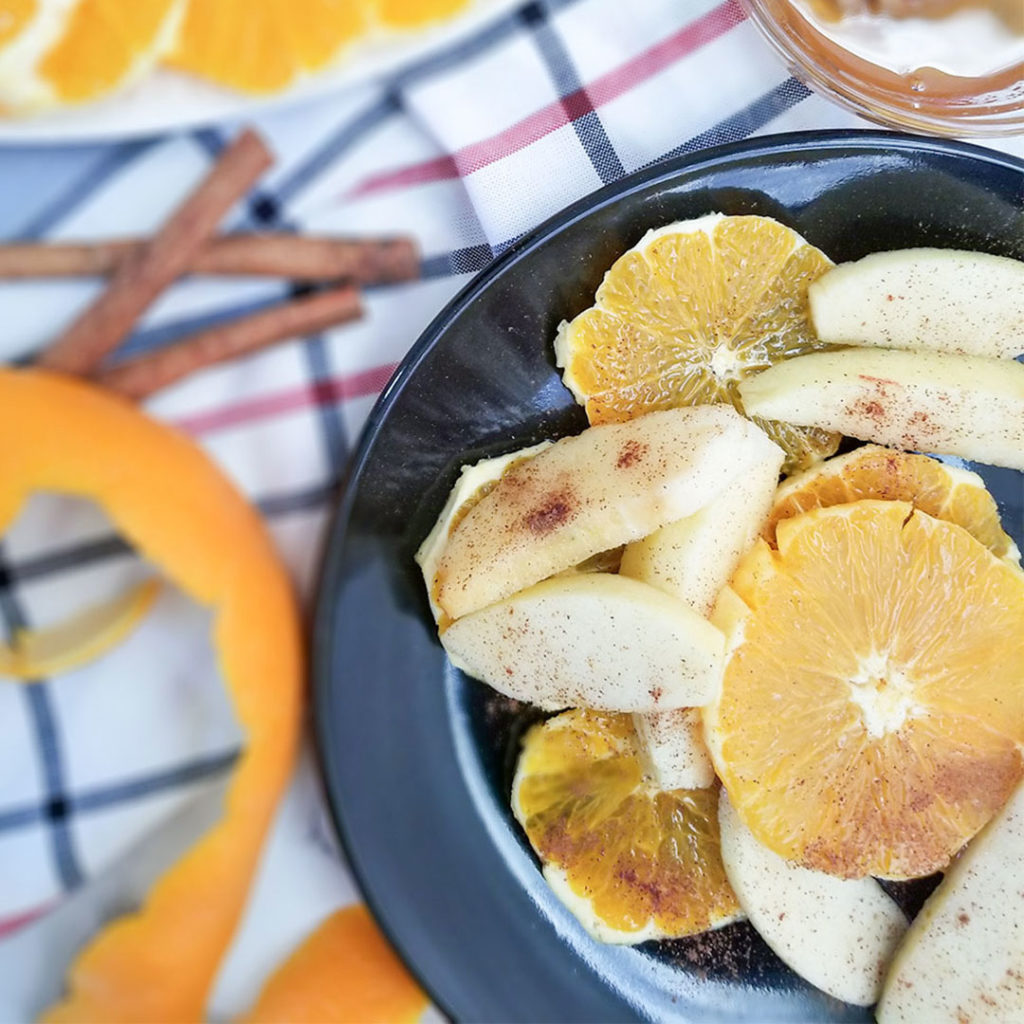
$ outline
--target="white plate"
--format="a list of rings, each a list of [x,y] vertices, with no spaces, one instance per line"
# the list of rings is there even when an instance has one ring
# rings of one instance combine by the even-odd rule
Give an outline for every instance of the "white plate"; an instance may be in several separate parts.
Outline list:
[[[304,80],[284,92],[270,96],[250,96],[223,89],[187,75],[165,70],[157,71],[133,87],[104,100],[84,106],[22,119],[0,118],[0,144],[51,144],[113,140],[161,133],[214,122],[244,118],[305,99],[341,90],[385,75],[435,49],[440,50],[468,36],[488,22],[518,5],[522,0],[476,0],[462,16],[434,28],[366,43],[348,55],[335,67]]]

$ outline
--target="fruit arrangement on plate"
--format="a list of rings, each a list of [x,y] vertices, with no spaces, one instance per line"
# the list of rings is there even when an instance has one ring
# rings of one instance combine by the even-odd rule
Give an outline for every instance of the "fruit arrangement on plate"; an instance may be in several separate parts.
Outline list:
[[[92,101],[130,86],[161,66],[245,93],[264,94],[278,92],[341,61],[352,49],[416,30],[451,17],[468,7],[471,0],[361,0],[341,3],[329,0],[137,0],[6,0],[0,6],[0,115],[22,115]]]
[[[592,425],[582,433],[465,467],[418,557],[442,643],[453,664],[496,690],[555,714],[526,732],[511,793],[512,809],[556,894],[598,940],[622,944],[692,935],[746,917],[783,961],[815,986],[848,1003],[877,1006],[879,1020],[1005,1020],[1024,1011],[1024,947],[1019,938],[1024,812],[1024,572],[982,478],[957,464],[958,458],[1024,470],[1024,263],[980,253],[930,249],[878,253],[839,267],[789,228],[767,217],[712,215],[655,229],[610,267],[591,307],[558,330],[555,359]],[[881,885],[936,874],[946,876],[912,924]]]

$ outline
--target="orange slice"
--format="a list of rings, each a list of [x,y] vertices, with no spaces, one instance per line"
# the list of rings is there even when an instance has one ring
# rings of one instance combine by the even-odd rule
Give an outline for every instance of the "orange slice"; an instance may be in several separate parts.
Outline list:
[[[92,101],[143,77],[172,45],[184,8],[184,0],[75,0],[15,0],[9,11],[6,6],[0,21],[0,108],[20,114],[61,105]]]
[[[323,69],[339,58],[348,46],[362,35],[369,24],[366,4],[357,0],[259,0],[190,0],[183,25],[169,63],[179,69],[201,75],[218,84],[253,93],[268,93],[283,89],[301,77]]]
[[[377,31],[411,31],[449,18],[468,6],[469,0],[227,0],[5,0],[0,7],[0,113],[29,113],[50,107],[93,100],[132,83],[153,69],[161,59],[181,70],[203,76],[215,83],[255,94],[277,92],[339,60],[351,44]]]
[[[661,792],[645,778],[636,737],[629,715],[573,710],[531,728],[525,737],[512,792],[512,809],[543,865],[544,875],[558,896],[597,939],[630,945],[651,939],[693,935],[736,918],[739,908],[721,863],[717,814],[718,788]]]
[[[42,0],[5,0],[0,12],[0,47],[17,37],[35,14]]]
[[[399,29],[408,29],[420,27],[449,17],[467,6],[469,0],[371,0],[376,19],[381,25]]]
[[[368,36],[375,29],[409,30],[444,20],[466,7],[469,0],[261,0],[260,4],[244,0],[190,0],[183,27],[169,64],[182,70],[198,74],[218,84],[252,93],[268,93],[283,89],[300,79],[328,67],[341,58],[352,44]]]
[[[737,383],[778,361],[824,348],[809,323],[808,285],[832,266],[831,260],[790,229],[768,217],[710,215],[653,230],[612,265],[597,292],[594,305],[560,328],[555,345],[557,364],[564,369],[563,380],[586,410],[591,423],[615,422],[667,407],[728,401],[743,412]],[[839,435],[815,428],[799,428],[776,422],[758,422],[787,453],[784,471],[807,467],[837,449]]]
[[[972,472],[948,465],[930,457],[869,444],[837,457],[785,481],[777,491],[774,507],[761,535],[774,545],[776,527],[780,521],[812,509],[851,502],[866,498],[907,501],[929,515],[960,525],[1000,558],[1019,565],[1020,553],[1016,544],[1002,529],[998,508],[980,476]]]
[[[716,608],[716,623],[728,633],[732,647],[719,696],[703,710],[706,739],[718,773],[744,823],[765,846],[800,865],[844,877],[910,878],[941,870],[1006,800],[1024,770],[1018,745],[1024,740],[1024,574],[996,557],[960,526],[933,518],[905,502],[865,500],[806,513],[778,524],[776,552],[761,538],[744,560]]]
[[[251,1011],[242,1019],[250,1024],[298,1024],[302,1022],[384,1022],[388,1024],[410,1024],[418,1019],[427,1007],[428,1001],[384,938],[364,905],[357,904],[338,911],[328,917],[272,975]]]

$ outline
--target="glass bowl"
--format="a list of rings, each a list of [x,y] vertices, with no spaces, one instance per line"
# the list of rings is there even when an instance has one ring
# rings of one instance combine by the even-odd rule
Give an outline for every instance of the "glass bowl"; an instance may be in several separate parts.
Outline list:
[[[819,5],[798,0],[740,0],[742,7],[796,77],[821,94],[864,117],[884,125],[917,132],[958,137],[1003,135],[1024,132],[1024,35],[1010,63],[994,68],[969,68],[969,73],[942,72],[928,66],[898,71],[868,58],[864,40],[873,41],[891,54],[904,45],[917,56],[923,54],[921,39],[914,41],[914,30],[935,31],[941,22],[925,25],[923,20],[868,18],[860,21],[854,52],[844,41],[853,38],[848,28],[837,32],[838,23],[830,23],[814,14]],[[971,41],[960,34],[943,42],[958,59],[971,51]],[[975,65],[981,64],[995,51],[982,33],[973,49]],[[956,26],[979,27],[976,20],[948,23]],[[956,17],[978,19],[977,10],[959,13]]]

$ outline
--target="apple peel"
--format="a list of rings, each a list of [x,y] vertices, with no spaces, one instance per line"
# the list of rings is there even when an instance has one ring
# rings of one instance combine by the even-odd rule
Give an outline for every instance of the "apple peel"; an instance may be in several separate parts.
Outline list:
[[[200,1020],[220,961],[242,913],[267,828],[291,772],[299,734],[303,671],[298,609],[288,578],[258,514],[195,444],[124,401],[83,383],[43,371],[0,370],[0,533],[6,530],[31,492],[54,491],[96,501],[137,551],[193,600],[214,610],[213,637],[220,668],[247,742],[226,793],[223,817],[153,885],[139,909],[106,925],[72,964],[66,997],[45,1014],[46,1021]]]

